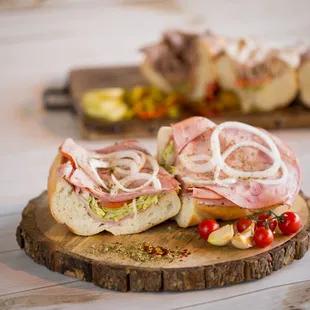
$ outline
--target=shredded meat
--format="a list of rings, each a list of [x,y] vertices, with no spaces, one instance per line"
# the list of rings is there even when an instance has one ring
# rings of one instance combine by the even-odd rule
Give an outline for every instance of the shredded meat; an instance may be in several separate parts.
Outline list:
[[[198,60],[198,56],[196,48],[195,48],[198,36],[194,34],[189,34],[178,31],[169,31],[164,33],[160,42],[144,48],[142,50],[147,56],[152,63],[155,70],[162,74],[170,83],[174,85],[183,83],[187,81],[191,73],[197,64]]]
[[[258,80],[256,81],[261,81],[265,80],[269,78],[275,78],[280,76],[284,71],[287,65],[280,59],[279,59],[274,55],[270,54],[262,61],[250,63],[252,62],[250,61],[244,64],[236,64],[238,70],[238,74],[239,78],[245,79],[251,81]]]

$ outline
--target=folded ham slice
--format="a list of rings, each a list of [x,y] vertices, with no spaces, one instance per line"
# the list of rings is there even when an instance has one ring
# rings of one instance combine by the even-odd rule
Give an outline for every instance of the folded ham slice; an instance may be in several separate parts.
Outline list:
[[[176,178],[183,184],[183,192],[191,195],[203,204],[216,205],[236,205],[243,208],[256,209],[283,204],[291,205],[300,190],[300,168],[297,160],[292,150],[278,138],[262,129],[257,129],[272,139],[281,157],[282,166],[272,175],[260,179],[256,177],[238,177],[230,183],[219,182],[230,177],[222,171],[216,176],[216,167],[203,169],[210,164],[212,156],[211,137],[217,126],[209,120],[198,117],[193,117],[172,126],[173,138],[178,153],[175,163],[177,173]],[[274,159],[261,149],[248,145],[255,143],[270,151],[268,144],[264,139],[251,131],[246,130],[241,127],[228,126],[227,128],[223,127],[219,134],[219,141],[221,156],[229,148],[239,143],[244,144],[234,150],[225,160],[225,165],[239,171],[253,172],[254,175],[269,168],[273,165]],[[200,170],[195,166],[186,164],[184,158],[195,158]]]
[[[111,189],[113,185],[112,174],[110,167],[104,167],[104,161],[102,167],[96,168],[92,167],[91,160],[100,158],[102,154],[106,155],[116,152],[124,152],[131,150],[141,152],[149,156],[149,152],[140,144],[134,140],[130,140],[115,144],[106,148],[95,151],[88,150],[77,144],[70,138],[64,141],[60,148],[61,153],[68,160],[59,167],[57,172],[60,177],[64,177],[68,182],[76,188],[85,190],[101,201],[102,204],[110,202],[118,202],[127,201],[143,195],[147,195],[164,193],[174,191],[178,188],[179,184],[170,174],[160,167],[156,179],[160,182],[160,186],[154,187],[152,183],[136,191],[125,192],[119,189],[116,195],[111,193]],[[152,168],[148,162],[145,162],[138,175],[147,175],[152,173]],[[138,178],[129,185],[134,188],[141,186],[147,180]],[[114,173],[116,179],[121,179],[120,174]]]

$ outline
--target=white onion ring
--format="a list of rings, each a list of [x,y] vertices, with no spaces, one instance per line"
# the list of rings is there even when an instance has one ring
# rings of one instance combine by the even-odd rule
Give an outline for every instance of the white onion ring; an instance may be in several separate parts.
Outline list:
[[[189,170],[195,173],[205,173],[211,171],[213,167],[212,163],[210,159],[210,156],[203,154],[198,154],[196,155],[188,156],[184,155],[180,155],[180,160],[181,164]],[[208,160],[208,162],[207,163],[201,164],[194,163],[194,161],[200,161],[204,160]]]
[[[273,176],[279,169],[277,165],[273,165],[269,168],[265,170],[261,171],[243,171],[237,170],[228,166],[225,162],[228,156],[236,150],[241,147],[253,147],[263,152],[269,156],[271,158],[273,158],[271,153],[267,148],[260,144],[255,142],[247,141],[243,141],[245,142],[238,143],[228,148],[222,155],[223,161],[224,161],[224,165],[222,169],[226,174],[235,177],[247,178],[248,177],[260,178],[269,177]],[[281,158],[280,161],[279,168],[281,164]]]
[[[220,184],[224,185],[235,183],[238,178],[253,178],[259,183],[272,185],[284,183],[287,178],[288,170],[284,162],[282,161],[280,153],[275,143],[268,135],[256,128],[246,124],[237,122],[226,122],[217,126],[211,136],[211,147],[212,155],[210,159],[209,156],[203,154],[199,154],[191,156],[180,155],[180,161],[186,168],[195,173],[203,173],[211,171],[214,166],[215,168],[213,180],[198,180],[188,177],[183,177],[184,182],[194,185],[205,185]],[[273,164],[268,168],[262,171],[240,171],[229,166],[224,162],[230,154],[240,147],[246,147],[246,146],[255,148],[265,153],[273,160]],[[263,145],[253,141],[244,141],[231,146],[222,154],[220,148],[219,134],[221,130],[228,127],[246,130],[260,137],[270,148],[270,150]],[[266,178],[274,176],[281,167],[282,171],[282,176],[277,179],[264,180],[258,178]],[[221,170],[229,177],[225,179],[219,179],[219,174]],[[195,160],[206,160],[209,159],[208,163],[200,164],[194,163]]]
[[[105,190],[109,191],[109,189],[105,183],[100,177],[98,174],[97,169],[97,168],[101,168],[102,166],[106,166],[106,163],[95,159],[95,161],[92,157],[89,161],[89,165],[80,164],[81,167],[85,170],[88,175],[94,179],[97,183],[98,184],[102,186]]]
[[[93,158],[91,159],[89,164],[94,168],[108,168],[109,166],[109,162],[107,162]]]
[[[199,180],[188,177],[184,177],[182,178],[185,183],[193,185],[212,185],[216,184],[223,185],[233,184],[236,183],[236,179],[232,178],[221,179],[213,180]]]
[[[114,159],[130,158],[134,160],[139,166],[143,167],[145,163],[146,159],[146,154],[140,151],[136,150],[129,150],[125,151],[119,151],[107,154],[96,154],[92,156],[93,158],[100,159],[106,159],[112,161],[116,160]]]
[[[153,183],[154,189],[158,190],[162,188],[160,180],[157,178],[156,177],[153,181]]]
[[[159,171],[159,166],[156,160],[152,157],[148,155],[146,157],[152,166],[153,170],[152,174],[143,173],[139,173],[135,175],[131,176],[131,175],[126,177],[121,180],[117,180],[117,178],[112,173],[111,176],[112,180],[115,185],[115,187],[113,191],[113,195],[118,189],[120,189],[125,192],[134,192],[140,190],[144,188],[153,182],[154,182]],[[134,188],[130,188],[126,187],[128,185],[137,180],[142,180],[140,179],[144,179],[148,180],[145,183],[138,187]],[[157,185],[158,187],[158,183],[157,181]],[[161,189],[161,185],[160,183],[160,187]]]
[[[249,125],[237,122],[226,122],[217,126],[213,132],[211,136],[211,140],[212,162],[216,168],[216,177],[221,169],[230,171],[232,173],[226,173],[233,177],[238,176],[237,170],[234,171],[229,169],[224,160],[221,154],[220,147],[219,137],[219,133],[222,129],[231,127],[239,129],[243,129],[248,131],[258,136],[265,141],[270,148],[271,152],[271,157],[274,161],[273,165],[269,168],[266,174],[260,173],[261,177],[269,177],[268,173],[271,171],[276,171],[280,168],[281,160],[281,156],[278,149],[272,139],[267,135],[261,131],[256,128]],[[250,175],[248,173],[248,178]]]
[[[138,165],[134,160],[123,158],[125,159],[120,159],[116,160],[111,163],[111,167],[113,167],[115,172],[126,175],[132,175],[138,173],[141,168]],[[129,168],[130,169],[125,169],[121,168],[121,166]]]
[[[270,157],[272,158],[272,152],[262,145],[255,142],[247,142],[245,141],[230,147],[222,155],[224,160],[234,151],[238,148],[244,146],[249,146],[254,147],[258,149],[266,154]],[[280,162],[280,167],[282,170],[282,174],[281,178],[275,179],[263,180],[255,179],[255,182],[256,181],[263,184],[280,184],[285,181],[288,175],[288,170],[286,166],[282,160]],[[268,171],[270,168],[263,171],[257,171],[249,172],[247,173],[251,173],[254,175],[250,175],[238,176],[241,177],[250,177],[257,178],[264,177],[266,176],[261,176],[260,172],[261,173]],[[271,176],[275,174],[279,169],[278,169],[268,176]],[[234,169],[233,169],[229,167],[229,169],[236,170]],[[227,172],[223,169],[225,173]],[[242,173],[246,173],[248,172],[244,172]],[[226,168],[228,167],[227,165]]]

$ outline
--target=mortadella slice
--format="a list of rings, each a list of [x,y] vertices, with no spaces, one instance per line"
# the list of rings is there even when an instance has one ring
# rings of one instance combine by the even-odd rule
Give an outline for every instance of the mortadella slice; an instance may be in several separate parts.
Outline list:
[[[207,126],[208,120],[203,121],[201,118],[192,118],[173,125],[173,137],[177,147],[178,153],[175,163],[177,174],[176,176],[183,186],[183,190],[187,191],[191,191],[193,197],[214,203],[218,199],[224,199],[225,204],[229,202],[240,207],[250,209],[257,209],[282,204],[291,205],[298,193],[300,188],[300,166],[293,151],[278,138],[263,129],[258,128],[273,140],[288,171],[288,176],[285,182],[277,184],[265,184],[257,182],[254,178],[237,178],[235,183],[229,184],[217,183],[213,183],[205,185],[193,185],[186,182],[184,178],[188,177],[192,179],[199,180],[214,181],[215,176],[214,169],[205,173],[195,173],[187,169],[180,160],[180,156],[190,156],[200,154],[205,154],[207,159],[212,157],[210,138],[217,125]],[[265,170],[272,166],[273,162],[272,158],[264,152],[252,146],[243,146],[238,148],[226,158],[225,164],[237,170],[248,171],[248,172]],[[254,133],[238,128],[224,128],[219,135],[220,149],[222,154],[230,147],[236,143],[245,142],[255,142],[268,149],[269,148],[265,141]],[[264,179],[268,180],[280,178],[283,173],[281,167],[273,176]],[[220,180],[228,177],[222,170],[219,175]]]
[[[141,151],[144,150],[149,154],[137,141],[131,140],[103,149],[98,152],[94,151],[89,151],[78,145],[71,139],[66,139],[60,148],[62,155],[68,159],[68,161],[60,166],[57,172],[59,177],[63,177],[71,184],[77,188],[81,188],[90,192],[103,203],[106,202],[120,202],[129,200],[144,195],[158,194],[176,190],[180,184],[166,170],[159,166],[159,172],[157,176],[161,184],[161,189],[156,189],[151,185],[149,185],[140,190],[132,192],[124,192],[120,190],[117,195],[112,195],[102,187],[98,181],[98,179],[103,180],[109,187],[112,182],[111,179],[111,172],[107,169],[99,169],[95,174],[89,164],[89,160],[91,156],[97,153],[104,154],[128,149]],[[131,184],[132,188],[137,187],[145,182],[145,180],[138,180]],[[149,168],[146,164],[139,172],[149,172]]]
[[[187,119],[173,125],[172,126],[173,135],[174,141],[176,148],[179,152],[191,141],[209,129],[214,127],[217,125],[216,124],[209,120],[203,117],[192,117]]]

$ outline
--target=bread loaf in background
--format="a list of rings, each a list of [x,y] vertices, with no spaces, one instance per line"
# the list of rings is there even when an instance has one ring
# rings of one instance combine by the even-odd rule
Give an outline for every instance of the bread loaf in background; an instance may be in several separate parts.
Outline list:
[[[300,99],[304,104],[305,105],[310,108],[310,48],[304,52],[301,57],[301,63],[298,70],[298,76],[300,88]]]
[[[217,83],[222,90],[233,91],[239,99],[241,108],[244,113],[256,111],[269,111],[288,106],[298,97],[306,106],[310,107],[310,52],[305,53],[305,45],[302,49],[298,44],[290,46],[273,46],[266,42],[258,42],[251,39],[231,38],[216,35],[210,31],[200,34],[196,34],[177,31],[167,31],[162,36],[161,41],[143,48],[144,60],[141,66],[141,72],[148,82],[158,87],[165,92],[182,91],[190,100],[200,100],[204,98],[208,85]]]

